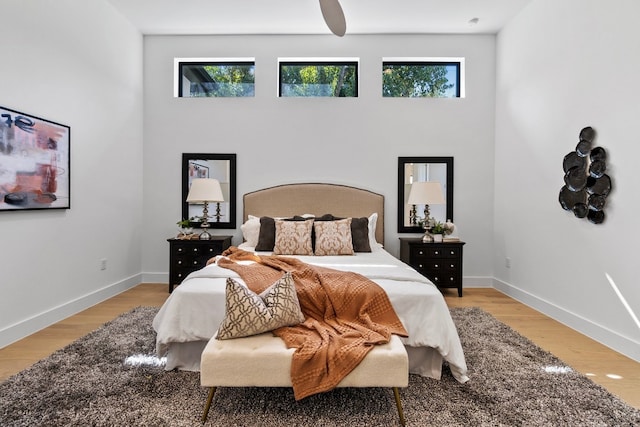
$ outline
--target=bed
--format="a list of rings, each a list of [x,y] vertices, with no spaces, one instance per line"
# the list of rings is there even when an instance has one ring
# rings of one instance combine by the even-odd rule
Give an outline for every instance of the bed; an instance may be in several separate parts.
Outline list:
[[[466,362],[457,332],[442,294],[429,280],[384,250],[384,196],[370,191],[342,185],[306,183],[276,186],[245,194],[243,198],[243,235],[247,239],[239,248],[261,255],[269,255],[273,252],[255,251],[255,221],[261,217],[276,218],[289,218],[295,216],[320,218],[329,214],[336,218],[367,218],[367,238],[371,252],[356,252],[351,255],[295,255],[301,261],[314,265],[359,273],[374,281],[385,290],[393,307],[408,333],[408,337],[402,339],[409,357],[409,372],[439,380],[445,360],[456,380],[463,383],[468,380]],[[188,276],[172,293],[154,318],[153,325],[156,332],[156,350],[159,356],[167,356],[166,369],[199,370],[201,353],[209,340],[216,332],[225,314],[225,284],[228,277],[241,280],[235,272],[219,266],[214,262]]]

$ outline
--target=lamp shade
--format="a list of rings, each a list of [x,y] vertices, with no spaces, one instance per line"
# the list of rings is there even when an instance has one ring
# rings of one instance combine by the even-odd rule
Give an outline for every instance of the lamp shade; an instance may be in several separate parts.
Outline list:
[[[412,184],[407,203],[411,205],[426,204],[446,204],[440,182],[434,181],[428,181],[426,182],[415,182]]]
[[[203,178],[197,178],[192,181],[186,201],[189,203],[216,202],[223,202],[224,199],[221,187],[219,181],[215,179]]]

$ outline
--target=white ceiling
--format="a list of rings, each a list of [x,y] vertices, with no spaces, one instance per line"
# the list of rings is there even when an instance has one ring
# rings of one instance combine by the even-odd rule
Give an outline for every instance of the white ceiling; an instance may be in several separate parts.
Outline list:
[[[331,34],[323,20],[318,0],[107,0],[144,34]],[[347,24],[346,36],[353,34],[470,33],[496,33],[532,0],[340,0]],[[468,21],[478,17],[478,22],[474,25]]]

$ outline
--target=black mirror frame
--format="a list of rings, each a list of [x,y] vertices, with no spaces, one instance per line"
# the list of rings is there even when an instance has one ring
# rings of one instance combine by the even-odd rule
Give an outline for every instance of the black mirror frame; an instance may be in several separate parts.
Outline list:
[[[405,179],[404,173],[406,164],[411,163],[444,163],[447,165],[446,192],[446,218],[454,222],[453,196],[454,192],[453,181],[454,172],[453,165],[453,157],[398,157],[398,190],[397,199],[398,203],[397,220],[397,227],[398,233],[423,233],[424,231],[420,226],[408,226],[404,224],[404,203],[405,197],[404,193],[405,189],[404,185]]]
[[[236,229],[236,154],[217,154],[195,153],[183,153],[182,158],[182,218],[189,218],[189,205],[186,201],[189,190],[189,160],[227,160],[230,162],[229,167],[229,214],[230,220],[227,222],[221,222],[209,221],[209,228],[214,229]],[[190,222],[190,226],[196,228],[200,228],[201,220],[194,222]]]

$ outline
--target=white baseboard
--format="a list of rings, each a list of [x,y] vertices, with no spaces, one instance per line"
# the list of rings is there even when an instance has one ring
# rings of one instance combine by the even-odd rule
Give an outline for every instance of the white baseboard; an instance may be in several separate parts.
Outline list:
[[[112,297],[141,283],[141,274],[137,274],[107,286],[58,306],[57,306],[0,330],[0,349],[38,331]]]
[[[480,276],[464,276],[463,281],[463,288],[494,288],[494,280],[492,277]]]
[[[142,272],[142,283],[160,283],[168,285],[169,281],[169,272],[158,272],[152,273],[146,272],[148,273]]]
[[[580,316],[556,305],[520,289],[510,284],[494,278],[493,281],[493,287],[512,298],[538,311],[604,345],[636,361],[640,362],[640,343],[632,340]]]

